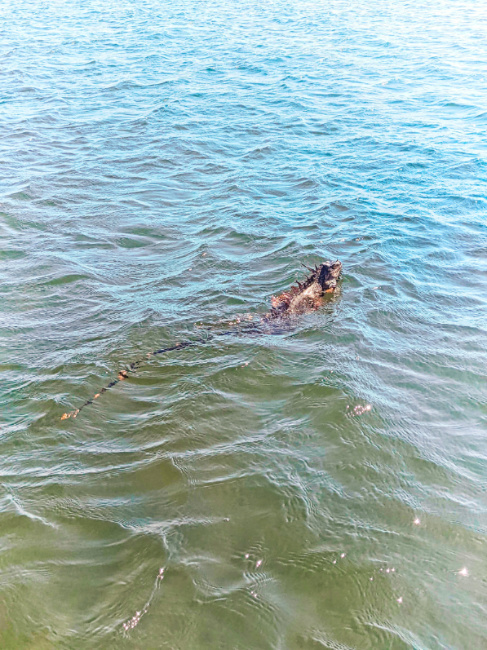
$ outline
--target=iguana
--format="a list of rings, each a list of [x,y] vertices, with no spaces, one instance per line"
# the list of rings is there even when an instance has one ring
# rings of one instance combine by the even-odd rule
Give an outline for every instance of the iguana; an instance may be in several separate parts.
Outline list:
[[[268,323],[291,315],[304,313],[316,310],[323,304],[325,295],[335,292],[338,280],[342,270],[342,264],[338,260],[332,263],[328,261],[312,268],[306,267],[311,274],[302,282],[298,282],[288,290],[277,296],[273,296],[271,300],[271,310],[262,317],[261,322]],[[102,394],[137,370],[147,360],[154,356],[196,345],[203,341],[197,340],[188,340],[149,353],[144,357],[132,362],[125,370],[121,370],[116,378],[78,408],[62,415],[61,419],[76,418],[80,411],[86,406],[93,403]],[[216,334],[221,335],[230,334],[235,330],[227,330]],[[259,326],[255,321],[250,326],[253,331]],[[207,343],[211,338],[203,340]],[[238,318],[235,324],[240,322]]]
[[[306,267],[311,272],[304,282],[295,284],[287,291],[276,297],[272,297],[271,302],[272,308],[266,318],[278,318],[287,315],[304,313],[318,309],[323,303],[323,298],[324,294],[333,293],[337,286],[337,281],[341,273],[342,267],[341,262],[337,261],[333,263],[329,262],[323,263],[313,269]]]

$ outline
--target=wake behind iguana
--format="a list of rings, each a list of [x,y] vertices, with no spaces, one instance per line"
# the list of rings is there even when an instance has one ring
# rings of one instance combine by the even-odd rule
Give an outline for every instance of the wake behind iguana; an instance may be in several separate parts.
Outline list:
[[[317,266],[313,269],[307,267],[311,274],[302,282],[298,282],[288,290],[271,298],[271,310],[261,318],[260,323],[269,323],[293,315],[306,313],[316,310],[323,304],[325,294],[330,294],[335,292],[338,280],[342,270],[342,265],[340,261],[331,262],[327,261]],[[189,340],[148,353],[145,357],[139,359],[129,364],[128,368],[119,372],[118,376],[78,408],[62,415],[61,420],[75,418],[85,406],[91,404],[110,388],[127,378],[129,374],[134,372],[151,357],[172,351],[186,348],[202,342],[198,340]],[[230,334],[235,330],[227,330],[216,335],[223,335]],[[258,328],[258,323],[254,322],[251,326],[253,332]],[[208,342],[212,338],[208,338],[203,341]]]

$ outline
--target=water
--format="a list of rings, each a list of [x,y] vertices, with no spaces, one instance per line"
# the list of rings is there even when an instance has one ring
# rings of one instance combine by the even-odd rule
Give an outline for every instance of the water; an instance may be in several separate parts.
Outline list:
[[[0,52],[1,402],[0,457],[0,636],[2,648],[131,648],[332,650],[473,649],[487,648],[487,439],[486,435],[487,209],[486,5],[467,1],[420,2],[193,2],[17,2],[2,4]],[[340,294],[317,313],[302,317],[276,332],[236,333],[150,361],[127,381],[119,383],[75,419],[59,420],[63,412],[78,407],[135,358],[240,316],[264,314],[272,295],[288,287],[306,264],[339,257],[345,269]]]

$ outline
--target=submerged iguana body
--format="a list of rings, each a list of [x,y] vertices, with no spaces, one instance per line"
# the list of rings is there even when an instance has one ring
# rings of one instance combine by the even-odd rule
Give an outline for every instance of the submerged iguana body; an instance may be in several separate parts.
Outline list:
[[[303,283],[299,282],[278,296],[271,297],[271,310],[264,316],[263,321],[269,322],[289,316],[313,311],[319,308],[323,303],[324,295],[335,292],[337,285],[337,281],[343,269],[340,261],[322,263],[313,269],[308,268],[310,274]],[[90,404],[113,386],[127,378],[129,374],[136,371],[144,363],[153,356],[195,345],[200,341],[184,341],[171,346],[148,353],[145,357],[130,363],[127,369],[120,371],[116,378],[78,408],[68,413],[64,413],[61,420],[77,416],[84,407]],[[233,330],[221,331],[218,335],[230,334]],[[255,332],[256,326],[253,322],[252,328]],[[240,323],[239,319],[234,323]]]

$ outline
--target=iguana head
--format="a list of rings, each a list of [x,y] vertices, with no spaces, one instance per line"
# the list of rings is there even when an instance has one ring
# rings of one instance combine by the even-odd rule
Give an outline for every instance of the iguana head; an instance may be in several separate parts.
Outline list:
[[[272,297],[272,308],[270,316],[275,317],[288,313],[301,313],[317,309],[322,303],[322,298],[325,293],[333,293],[336,288],[338,279],[342,269],[342,265],[340,261],[331,262],[327,261],[315,267],[314,269],[307,267],[311,274],[303,282],[299,282],[290,289],[276,297]]]
[[[327,262],[323,263],[316,268],[315,272],[317,275],[317,280],[321,287],[324,293],[330,292],[330,293],[334,291],[337,285],[337,281],[342,271],[342,263],[338,260],[334,262]]]

